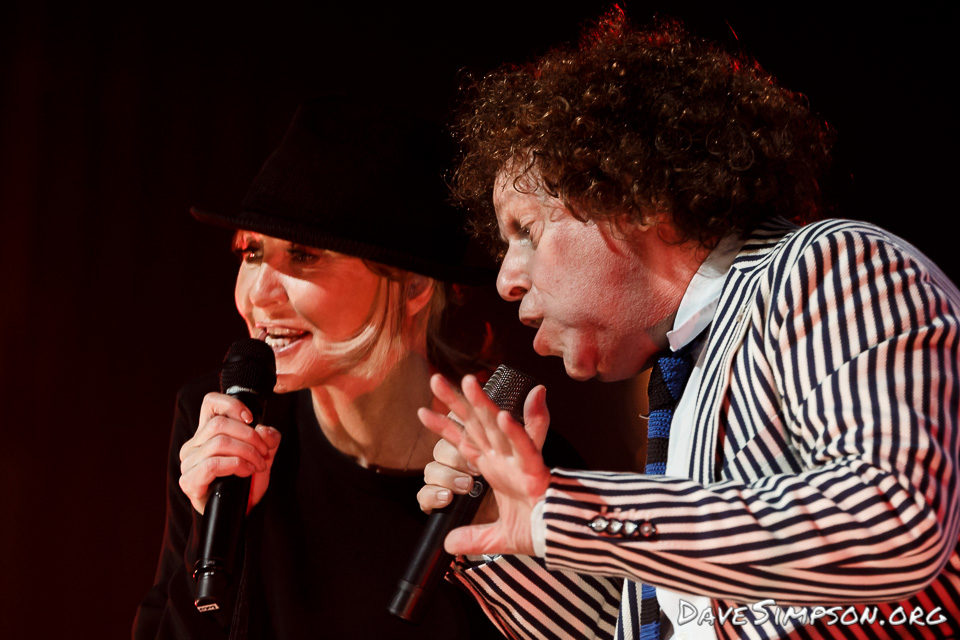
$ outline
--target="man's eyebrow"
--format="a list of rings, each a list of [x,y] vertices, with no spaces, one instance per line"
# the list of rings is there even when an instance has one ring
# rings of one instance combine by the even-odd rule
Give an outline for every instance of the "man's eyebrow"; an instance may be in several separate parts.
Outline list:
[[[497,226],[497,237],[504,245],[509,243],[506,232],[507,229],[512,230],[512,228],[516,226],[515,221],[512,220],[504,221],[498,219]]]
[[[498,225],[498,233],[501,240],[505,243],[509,243],[508,234],[515,234],[521,227],[520,221],[515,218],[511,218]]]

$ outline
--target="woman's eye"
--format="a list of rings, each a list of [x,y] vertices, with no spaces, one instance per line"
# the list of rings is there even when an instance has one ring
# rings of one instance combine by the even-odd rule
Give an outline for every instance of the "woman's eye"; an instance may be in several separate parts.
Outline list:
[[[288,255],[292,263],[299,264],[311,264],[317,261],[320,256],[313,252],[294,248],[288,249]]]
[[[250,263],[259,261],[262,255],[261,247],[250,245],[240,247],[233,247],[233,253],[243,262]]]

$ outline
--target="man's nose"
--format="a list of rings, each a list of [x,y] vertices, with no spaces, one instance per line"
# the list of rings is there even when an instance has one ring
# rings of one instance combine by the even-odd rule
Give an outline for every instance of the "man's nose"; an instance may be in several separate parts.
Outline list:
[[[501,264],[497,279],[497,287],[499,295],[507,301],[519,301],[531,288],[531,282],[526,267],[526,261],[520,251],[509,248]]]

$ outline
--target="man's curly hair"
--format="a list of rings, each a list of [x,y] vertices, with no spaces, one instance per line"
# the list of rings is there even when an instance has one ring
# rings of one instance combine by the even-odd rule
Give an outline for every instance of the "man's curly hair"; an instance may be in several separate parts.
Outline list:
[[[753,60],[726,52],[713,43],[691,36],[677,20],[657,19],[648,30],[634,30],[617,6],[583,36],[579,47],[555,49],[531,65],[502,67],[466,87],[465,105],[454,128],[462,153],[452,184],[455,196],[474,212],[473,226],[482,235],[497,234],[491,199],[495,177],[501,168],[520,169],[512,186],[524,192],[541,188],[560,199],[575,216],[584,220],[606,218],[648,222],[659,213],[668,213],[681,236],[711,247],[729,231],[746,231],[775,214],[802,222],[817,217],[821,210],[820,175],[826,170],[833,134],[828,125],[811,114],[804,96],[784,89]]]

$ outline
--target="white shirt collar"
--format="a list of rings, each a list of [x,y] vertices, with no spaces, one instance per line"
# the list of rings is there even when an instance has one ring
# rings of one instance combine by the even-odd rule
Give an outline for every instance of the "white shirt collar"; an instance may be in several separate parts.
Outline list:
[[[690,281],[679,306],[673,325],[673,329],[666,334],[671,350],[676,351],[687,345],[703,331],[711,322],[717,307],[722,287],[731,266],[745,241],[739,234],[732,234],[723,238],[703,262]]]

